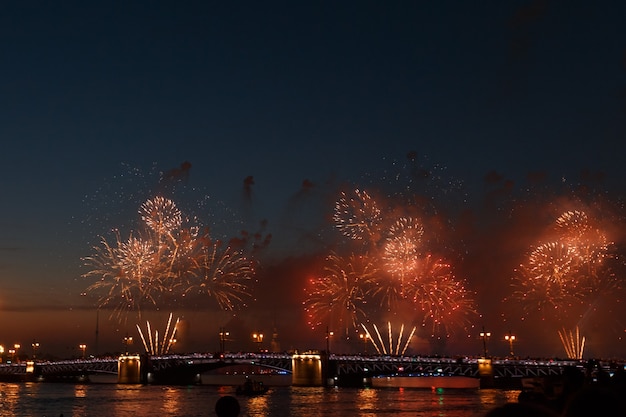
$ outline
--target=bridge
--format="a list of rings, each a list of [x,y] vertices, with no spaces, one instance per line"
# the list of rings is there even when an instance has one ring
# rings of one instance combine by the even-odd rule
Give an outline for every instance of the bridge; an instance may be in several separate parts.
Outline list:
[[[568,369],[576,369],[583,373],[592,368],[610,373],[618,369],[625,370],[624,362],[613,363],[581,360],[489,359],[463,357],[457,358],[410,356],[371,356],[326,354],[322,352],[310,352],[301,354],[273,353],[243,353],[167,355],[163,356],[131,355],[114,358],[99,358],[45,362],[26,362],[0,365],[0,380],[47,381],[89,381],[90,376],[103,375],[117,376],[117,383],[151,383],[178,384],[201,383],[201,375],[227,366],[242,365],[255,365],[276,373],[291,374],[294,385],[363,385],[368,378],[385,375],[428,376],[463,376],[477,378],[486,386],[496,383],[520,383],[522,378],[560,376]]]

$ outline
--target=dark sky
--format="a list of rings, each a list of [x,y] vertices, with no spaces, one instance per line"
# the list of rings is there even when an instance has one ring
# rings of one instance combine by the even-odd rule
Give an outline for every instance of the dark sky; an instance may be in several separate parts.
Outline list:
[[[81,259],[113,227],[131,227],[138,205],[160,190],[159,173],[175,173],[186,160],[192,167],[175,180],[193,206],[227,235],[258,228],[274,237],[265,252],[266,268],[276,275],[287,274],[300,262],[305,264],[332,244],[325,240],[335,192],[345,186],[376,187],[385,195],[417,172],[439,173],[426,195],[447,205],[447,200],[466,205],[450,212],[481,220],[489,215],[482,204],[497,191],[507,190],[490,209],[503,210],[537,197],[537,204],[562,197],[563,190],[587,185],[612,203],[623,197],[626,120],[626,3],[619,1],[488,1],[474,2],[244,2],[13,2],[0,5],[0,117],[2,196],[0,207],[0,343],[38,339],[73,352],[75,344],[92,341],[95,313],[84,307]],[[509,266],[494,267],[484,248],[503,245],[483,238],[508,238],[532,216],[525,216],[496,231],[477,220],[467,241],[466,257],[485,261],[464,266],[465,278],[481,291]],[[299,307],[300,282],[277,276],[289,309]],[[62,343],[45,329],[65,327]],[[124,328],[102,324],[104,332],[124,332]],[[259,289],[259,309],[270,303]],[[299,344],[297,335],[283,336],[292,345]],[[491,316],[486,325],[498,326],[499,320]],[[483,307],[494,315],[497,308]]]

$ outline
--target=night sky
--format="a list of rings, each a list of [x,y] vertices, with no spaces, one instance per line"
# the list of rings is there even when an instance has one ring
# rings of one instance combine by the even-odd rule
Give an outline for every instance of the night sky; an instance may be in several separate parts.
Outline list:
[[[217,350],[217,327],[225,324],[234,330],[233,348],[250,349],[247,332],[255,328],[268,334],[277,327],[283,348],[323,348],[323,333],[307,329],[302,308],[304,282],[328,252],[342,243],[330,220],[338,192],[360,187],[395,201],[398,195],[431,202],[454,228],[446,245],[454,254],[458,274],[476,294],[479,317],[467,340],[446,346],[445,354],[480,354],[482,347],[476,335],[482,325],[494,331],[493,352],[505,355],[509,347],[499,339],[508,330],[519,332],[520,355],[563,355],[553,328],[530,319],[520,322],[503,304],[515,266],[558,214],[568,209],[589,209],[623,251],[626,109],[626,3],[619,1],[487,1],[477,2],[446,1],[430,2],[238,2],[17,2],[0,6],[0,136],[2,140],[0,227],[0,344],[40,342],[42,351],[64,356],[76,355],[79,343],[95,344],[96,311],[93,299],[81,295],[87,286],[83,259],[115,227],[128,234],[135,226],[139,204],[158,193],[170,195],[188,215],[197,216],[223,238],[257,233],[272,240],[262,247],[255,302],[237,314],[179,311],[188,321],[191,348]],[[590,354],[625,356],[625,309],[612,299],[607,324],[588,326]],[[103,311],[99,315],[99,352],[119,350],[126,331],[134,334],[136,319],[113,323]],[[162,325],[169,310],[151,316]],[[611,331],[599,335],[598,326]]]

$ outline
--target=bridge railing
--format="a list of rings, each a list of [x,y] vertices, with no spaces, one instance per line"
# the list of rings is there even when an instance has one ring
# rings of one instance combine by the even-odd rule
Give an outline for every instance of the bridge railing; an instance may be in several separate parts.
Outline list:
[[[408,374],[450,374],[468,376],[478,376],[478,357],[463,357],[457,358],[418,356],[350,355],[330,354],[328,360],[332,363],[337,374],[342,375],[366,373],[370,375],[378,375],[399,373]],[[221,354],[207,353],[180,354],[149,357],[151,365],[155,370],[184,366],[196,366],[200,369],[217,367],[232,364],[256,364],[281,371],[292,372],[292,355],[288,353],[258,353],[238,352]],[[583,370],[587,365],[587,361],[544,359],[492,359],[493,376],[506,378],[525,377],[537,377],[561,374],[566,367],[575,367]],[[36,363],[37,372],[42,374],[89,373],[103,372],[117,373],[118,358],[90,358]],[[0,374],[5,375],[25,374],[27,367],[25,362],[8,364],[0,364]],[[607,369],[616,365],[606,362],[598,362],[599,366]],[[218,364],[213,367],[201,366],[204,364]],[[621,363],[616,366],[625,366]]]

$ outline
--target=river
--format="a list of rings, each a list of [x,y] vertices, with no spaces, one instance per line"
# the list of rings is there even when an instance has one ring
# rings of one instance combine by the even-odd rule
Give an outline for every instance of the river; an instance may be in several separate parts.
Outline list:
[[[509,402],[516,402],[519,391],[494,389],[464,390],[381,388],[335,388],[276,386],[264,395],[255,397],[238,397],[241,409],[240,416],[269,417],[319,417],[376,416],[413,417],[417,416],[460,417],[479,417],[494,407]],[[97,384],[45,383],[28,382],[24,383],[0,383],[0,416],[95,417],[139,417],[170,416],[187,417],[216,416],[214,406],[220,396],[235,395],[235,388],[230,386],[197,385],[181,386]]]

